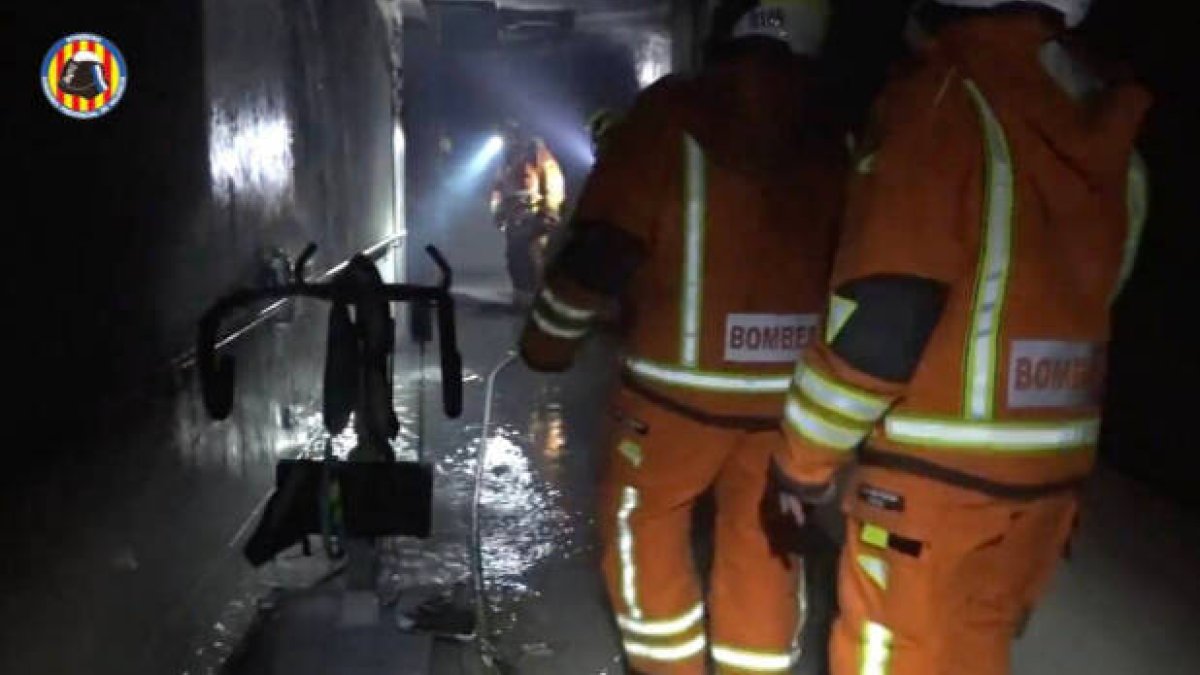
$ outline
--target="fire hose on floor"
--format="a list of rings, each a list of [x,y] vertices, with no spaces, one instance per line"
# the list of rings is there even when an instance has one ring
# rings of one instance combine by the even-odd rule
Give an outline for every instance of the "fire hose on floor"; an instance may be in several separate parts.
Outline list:
[[[517,360],[516,352],[511,351],[492,369],[487,378],[481,434],[476,460],[471,510],[469,545],[473,580],[478,654],[484,665],[494,672],[505,672],[503,665],[499,658],[499,652],[493,642],[486,596],[486,581],[484,569],[481,518],[481,508],[491,429],[496,382],[500,374]]]

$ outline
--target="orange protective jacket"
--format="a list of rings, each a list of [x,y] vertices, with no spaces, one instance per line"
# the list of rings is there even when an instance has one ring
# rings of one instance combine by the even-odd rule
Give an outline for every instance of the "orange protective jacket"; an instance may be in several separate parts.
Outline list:
[[[805,97],[813,89],[799,63],[786,62],[786,68],[751,52],[688,81],[671,76],[648,89],[618,126],[586,185],[573,218],[573,238],[550,268],[520,345],[528,364],[544,371],[565,369],[597,313],[611,301],[620,299],[626,316],[626,382],[655,397],[704,415],[777,421],[788,381],[801,348],[819,332],[836,219],[840,217],[846,161],[843,147]],[[629,267],[631,275],[619,284],[597,283],[590,269]]]
[[[926,47],[915,66],[892,82],[877,104],[873,148],[859,160],[831,283],[833,290],[827,339],[807,350],[787,404],[788,450],[777,457],[777,467],[798,491],[823,495],[833,473],[861,447],[860,458],[1001,494],[1032,494],[1078,483],[1092,468],[1100,415],[1098,385],[1102,380],[1111,302],[1133,260],[1145,204],[1145,181],[1133,144],[1150,99],[1137,85],[1116,85],[1088,99],[1072,99],[1039,62],[1040,49],[1054,37],[1049,26],[1031,17],[997,16],[962,21],[946,28]],[[838,333],[871,309],[838,294],[854,281],[891,276],[931,280],[945,289],[945,300],[910,379],[902,382],[883,379],[852,364],[837,348]],[[889,326],[878,326],[878,338],[886,341]]]
[[[491,195],[491,209],[494,214],[506,197],[518,196],[525,200],[537,213],[557,219],[566,199],[565,180],[559,163],[541,138],[532,140],[533,150],[530,156],[521,158],[522,161],[510,163],[500,168]]]

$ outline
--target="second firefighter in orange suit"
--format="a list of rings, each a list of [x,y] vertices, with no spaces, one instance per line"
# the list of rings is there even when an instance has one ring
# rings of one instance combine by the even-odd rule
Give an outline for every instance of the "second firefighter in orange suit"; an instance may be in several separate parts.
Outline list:
[[[778,417],[799,349],[817,336],[845,172],[845,151],[815,102],[814,54],[823,37],[827,7],[808,0],[795,3],[763,3],[749,12],[717,14],[726,31],[706,69],[693,79],[667,78],[645,92],[613,132],[574,214],[571,237],[550,267],[521,342],[522,357],[536,370],[565,370],[598,313],[619,300],[627,317],[621,385],[612,403],[611,459],[602,502],[603,569],[627,659],[633,671],[650,675],[706,673],[709,657],[721,673],[788,673],[795,660],[798,631],[798,568],[772,550],[760,518],[772,452],[784,444]],[[716,500],[715,550],[706,599],[692,556],[692,506],[710,489]]]
[[[840,563],[840,610],[831,649],[834,675],[1007,675],[1010,645],[1049,581],[1072,531],[1079,488],[1093,466],[1100,421],[1099,398],[1112,301],[1134,260],[1145,209],[1145,177],[1133,146],[1149,98],[1138,85],[1113,82],[1106,86],[1057,40],[1065,22],[1082,16],[1085,0],[1006,3],[993,0],[940,0],[921,15],[931,32],[914,64],[892,81],[878,103],[871,143],[861,155],[833,273],[828,335],[803,357],[785,413],[791,448],[775,464],[792,510],[803,513],[794,500],[818,502],[832,498],[834,471],[854,458],[859,462],[841,499],[847,516],[847,544]]]

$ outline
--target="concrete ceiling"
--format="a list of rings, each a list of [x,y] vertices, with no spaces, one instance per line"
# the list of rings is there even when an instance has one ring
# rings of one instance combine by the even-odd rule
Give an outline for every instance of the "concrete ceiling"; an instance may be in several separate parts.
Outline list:
[[[641,0],[500,0],[497,4],[502,7],[508,7],[524,9],[574,9],[581,13],[589,13],[618,11],[623,12],[650,7],[660,6],[665,7],[669,5],[669,1]]]
[[[533,10],[555,10],[568,9],[575,10],[576,25],[582,28],[612,24],[624,24],[663,21],[669,12],[670,0],[473,0],[478,2],[503,8]],[[411,16],[419,12],[423,15],[425,5],[436,4],[437,0],[389,0],[403,4],[407,15]]]

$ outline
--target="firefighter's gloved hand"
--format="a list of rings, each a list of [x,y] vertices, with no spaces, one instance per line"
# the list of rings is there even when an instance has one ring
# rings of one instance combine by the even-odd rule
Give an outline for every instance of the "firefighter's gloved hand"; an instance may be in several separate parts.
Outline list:
[[[790,556],[803,556],[817,545],[817,539],[825,536],[811,517],[813,510],[821,504],[832,502],[836,495],[836,488],[832,483],[817,493],[801,494],[796,491],[795,486],[777,469],[773,469],[769,478],[767,491],[761,506],[761,520],[774,554],[790,562]]]
[[[828,483],[811,485],[799,483],[789,477],[778,464],[772,463],[770,479],[770,484],[778,496],[778,506],[781,512],[794,519],[799,526],[804,527],[813,508],[834,502],[837,497],[837,483],[831,479]]]
[[[806,486],[794,482],[777,466],[773,466],[769,478],[767,494],[762,506],[762,520],[773,550],[778,555],[804,555],[825,546],[829,537],[814,520],[813,515],[818,507],[835,502],[837,495],[837,486],[834,481],[818,486]]]
[[[823,487],[820,492],[810,493],[800,495],[787,491],[779,491],[779,506],[782,513],[794,520],[798,527],[805,527],[809,525],[813,513],[818,507],[827,505],[835,501],[837,496],[836,485],[832,483],[827,486]]]
[[[780,500],[785,494],[778,492],[773,486],[768,488],[761,503],[760,518],[762,528],[767,538],[773,556],[777,557],[790,567],[795,556],[801,553],[801,530],[796,521],[780,508]]]
[[[809,521],[809,513],[813,506],[794,495],[785,492],[781,492],[778,496],[781,513],[786,517],[790,517],[798,527],[802,528],[808,525]]]

